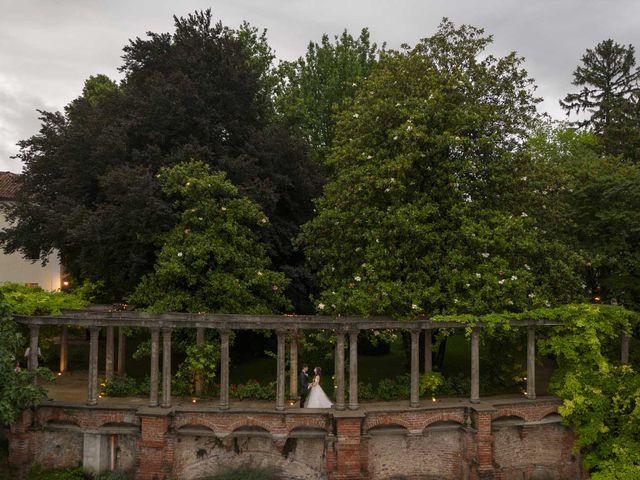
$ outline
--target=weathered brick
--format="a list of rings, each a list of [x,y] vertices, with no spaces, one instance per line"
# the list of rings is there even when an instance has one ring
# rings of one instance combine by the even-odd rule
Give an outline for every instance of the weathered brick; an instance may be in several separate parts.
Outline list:
[[[368,411],[361,415],[328,411],[324,413],[202,410],[189,411],[177,410],[122,409],[43,406],[34,411],[25,411],[10,429],[9,463],[24,468],[36,461],[47,467],[71,466],[82,460],[82,432],[108,432],[111,425],[126,425],[131,433],[119,433],[116,440],[118,447],[117,468],[134,471],[138,480],[189,480],[215,474],[223,469],[248,464],[273,467],[293,478],[327,478],[331,480],[384,479],[397,475],[423,479],[484,479],[507,480],[547,475],[551,478],[584,478],[579,460],[572,456],[573,433],[558,423],[549,423],[545,417],[557,413],[559,401],[553,398],[526,402],[506,400],[480,408],[470,405],[390,411]],[[522,425],[499,422],[504,416]]]

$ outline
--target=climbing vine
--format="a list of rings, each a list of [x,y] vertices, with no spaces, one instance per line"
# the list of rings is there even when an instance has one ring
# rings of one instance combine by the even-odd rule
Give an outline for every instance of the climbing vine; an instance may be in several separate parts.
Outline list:
[[[558,365],[550,383],[550,392],[560,397],[564,401],[559,410],[565,424],[572,428],[577,437],[575,449],[582,454],[585,468],[590,472],[590,478],[597,480],[630,480],[640,478],[640,375],[633,366],[620,364],[619,356],[608,353],[619,349],[610,349],[611,345],[619,345],[618,341],[623,333],[630,336],[640,323],[640,314],[627,310],[621,306],[581,304],[507,314],[439,316],[432,319],[438,322],[458,322],[466,324],[468,333],[475,326],[481,324],[490,330],[500,327],[509,329],[509,320],[550,320],[561,324],[542,329],[538,343],[539,353],[554,357]]]

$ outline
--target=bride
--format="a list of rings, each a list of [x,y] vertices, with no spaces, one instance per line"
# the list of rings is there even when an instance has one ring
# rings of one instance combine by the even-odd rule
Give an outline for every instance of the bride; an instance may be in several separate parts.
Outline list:
[[[331,408],[332,403],[325,393],[320,384],[321,372],[321,367],[314,367],[314,377],[313,381],[310,385],[310,392],[308,396],[305,404],[305,408]]]

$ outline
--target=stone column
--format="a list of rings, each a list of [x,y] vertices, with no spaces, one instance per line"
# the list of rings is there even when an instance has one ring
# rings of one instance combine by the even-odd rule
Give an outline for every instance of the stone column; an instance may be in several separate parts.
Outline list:
[[[220,360],[220,409],[224,410],[229,409],[229,330],[220,330],[221,351]]]
[[[473,403],[479,403],[480,400],[479,393],[479,327],[474,327],[471,336],[471,392],[470,401]]]
[[[150,394],[149,407],[155,407],[159,406],[158,397],[159,361],[159,341],[160,333],[159,328],[151,328],[151,354],[150,377]]]
[[[629,355],[630,337],[623,332],[621,338],[621,362],[624,364],[629,364]]]
[[[286,332],[279,330],[276,332],[277,336],[277,379],[276,386],[277,390],[276,395],[276,410],[281,411],[285,409],[285,377],[286,337]]]
[[[350,355],[349,374],[349,409],[355,410],[359,408],[358,395],[358,340],[359,330],[349,331],[349,351]]]
[[[420,406],[419,397],[419,344],[420,330],[411,330],[411,376],[410,399],[410,406],[415,408]]]
[[[197,373],[195,380],[195,393],[198,397],[202,395],[204,383],[204,379],[202,373]],[[204,344],[205,332],[204,327],[198,327],[196,330],[196,344],[199,348]]]
[[[536,379],[535,374],[535,343],[536,339],[535,332],[535,326],[529,326],[527,330],[527,398],[532,400],[536,399],[535,382]]]
[[[97,405],[98,389],[98,352],[99,346],[98,344],[100,327],[90,327],[90,343],[89,364],[88,387],[88,398],[87,405]]]
[[[106,341],[105,364],[105,377],[108,379],[113,377],[114,369],[114,351],[115,347],[114,338],[114,327],[109,325],[106,329]]]
[[[432,363],[432,329],[428,328],[424,330],[424,346],[425,344],[424,353],[424,369],[425,373],[431,372],[433,368]]]
[[[123,375],[126,373],[125,370],[126,338],[123,331],[123,327],[118,327],[118,344],[117,367],[117,372],[119,375]]]
[[[38,353],[39,343],[38,339],[39,335],[39,325],[31,325],[29,329],[30,331],[30,335],[29,354],[27,360],[28,366],[28,370],[33,371],[38,368]]]
[[[60,361],[59,372],[63,373],[67,372],[68,368],[68,327],[63,325],[60,337]]]
[[[336,368],[335,377],[337,385],[335,409],[338,410],[345,410],[345,380],[344,376],[345,370],[344,347],[345,339],[345,335],[343,331],[337,329],[336,334],[336,349],[335,353],[336,359]]]
[[[295,400],[298,396],[298,331],[294,329],[291,333],[290,350],[290,398]]]
[[[162,378],[162,393],[161,408],[169,408],[171,405],[171,336],[172,332],[171,328],[162,328],[163,338],[163,347]]]

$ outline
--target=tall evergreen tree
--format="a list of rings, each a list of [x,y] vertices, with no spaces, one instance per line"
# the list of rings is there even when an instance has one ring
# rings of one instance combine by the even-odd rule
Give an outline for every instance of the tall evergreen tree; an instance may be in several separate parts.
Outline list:
[[[587,118],[574,122],[578,126],[590,128],[599,136],[604,152],[613,155],[622,155],[627,161],[636,162],[640,160],[640,67],[636,67],[635,50],[632,45],[624,46],[609,39],[599,43],[594,49],[588,49],[582,58],[582,63],[574,71],[572,84],[582,89],[578,92],[569,94],[559,103],[567,113],[588,114]]]

